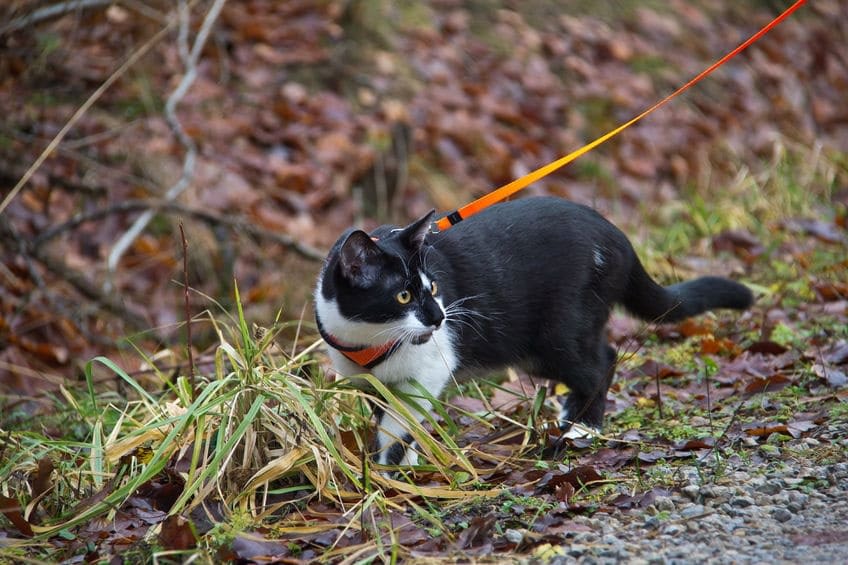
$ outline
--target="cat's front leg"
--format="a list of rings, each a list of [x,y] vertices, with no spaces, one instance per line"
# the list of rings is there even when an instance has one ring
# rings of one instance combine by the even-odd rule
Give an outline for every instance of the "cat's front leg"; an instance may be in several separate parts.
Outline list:
[[[380,465],[412,466],[417,465],[419,460],[419,454],[417,446],[409,429],[410,424],[405,417],[390,410],[378,409],[377,414],[378,422],[376,460]],[[423,421],[426,413],[431,412],[433,403],[421,394],[422,388],[437,398],[447,381],[446,377],[424,379],[417,381],[407,381],[399,383],[393,387],[394,391],[400,393],[398,397],[418,423]],[[410,397],[411,403],[404,400],[402,396]]]

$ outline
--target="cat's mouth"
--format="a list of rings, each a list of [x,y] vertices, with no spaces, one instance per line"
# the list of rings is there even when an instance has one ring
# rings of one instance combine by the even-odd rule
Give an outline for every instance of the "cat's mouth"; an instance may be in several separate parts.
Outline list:
[[[433,330],[430,330],[423,333],[416,335],[411,338],[411,343],[417,345],[421,345],[429,341],[433,334]]]

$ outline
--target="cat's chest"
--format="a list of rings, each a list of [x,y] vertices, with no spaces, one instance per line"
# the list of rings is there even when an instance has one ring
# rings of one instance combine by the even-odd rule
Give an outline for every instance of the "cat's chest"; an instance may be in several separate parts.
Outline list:
[[[449,324],[445,324],[433,333],[432,337],[426,343],[418,345],[406,342],[397,348],[386,360],[366,371],[335,350],[330,351],[332,361],[338,372],[348,377],[368,371],[383,383],[397,383],[409,380],[421,380],[431,376],[446,377],[452,375],[459,365],[459,356],[456,347],[456,336]]]

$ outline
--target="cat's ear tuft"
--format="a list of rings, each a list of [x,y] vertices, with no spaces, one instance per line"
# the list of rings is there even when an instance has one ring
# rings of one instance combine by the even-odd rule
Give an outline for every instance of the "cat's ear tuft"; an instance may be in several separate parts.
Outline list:
[[[376,282],[379,278],[380,264],[382,252],[368,234],[361,230],[357,230],[350,233],[342,245],[340,251],[339,267],[343,277],[356,286],[366,288]]]
[[[423,244],[426,236],[430,229],[435,212],[435,208],[402,230],[401,238],[409,249],[419,249]]]

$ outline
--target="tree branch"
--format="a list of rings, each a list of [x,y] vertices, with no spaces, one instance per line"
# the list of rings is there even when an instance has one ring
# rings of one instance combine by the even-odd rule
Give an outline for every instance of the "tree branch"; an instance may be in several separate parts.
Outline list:
[[[213,25],[227,0],[216,0],[207,13],[190,51],[188,47],[188,36],[190,24],[190,9],[185,0],[179,0],[179,23],[178,50],[187,70],[181,80],[166,102],[165,109],[165,117],[172,131],[186,151],[181,176],[174,185],[169,188],[164,197],[168,201],[173,201],[188,187],[193,178],[197,151],[195,143],[185,131],[176,115],[177,107],[197,77],[197,64]],[[121,257],[148,225],[154,215],[153,210],[146,210],[135,221],[128,231],[116,242],[107,258],[107,276],[105,287],[111,290],[111,277],[115,272]]]
[[[192,208],[176,202],[144,200],[125,200],[107,207],[85,213],[80,213],[63,223],[46,230],[34,238],[32,245],[37,249],[67,231],[75,229],[86,222],[97,221],[115,214],[129,213],[142,210],[157,213],[168,213],[182,215],[204,222],[212,226],[224,226],[234,231],[244,232],[255,238],[270,241],[291,249],[306,259],[313,261],[323,261],[327,252],[297,241],[293,236],[258,227],[243,219],[222,216],[203,210]]]

